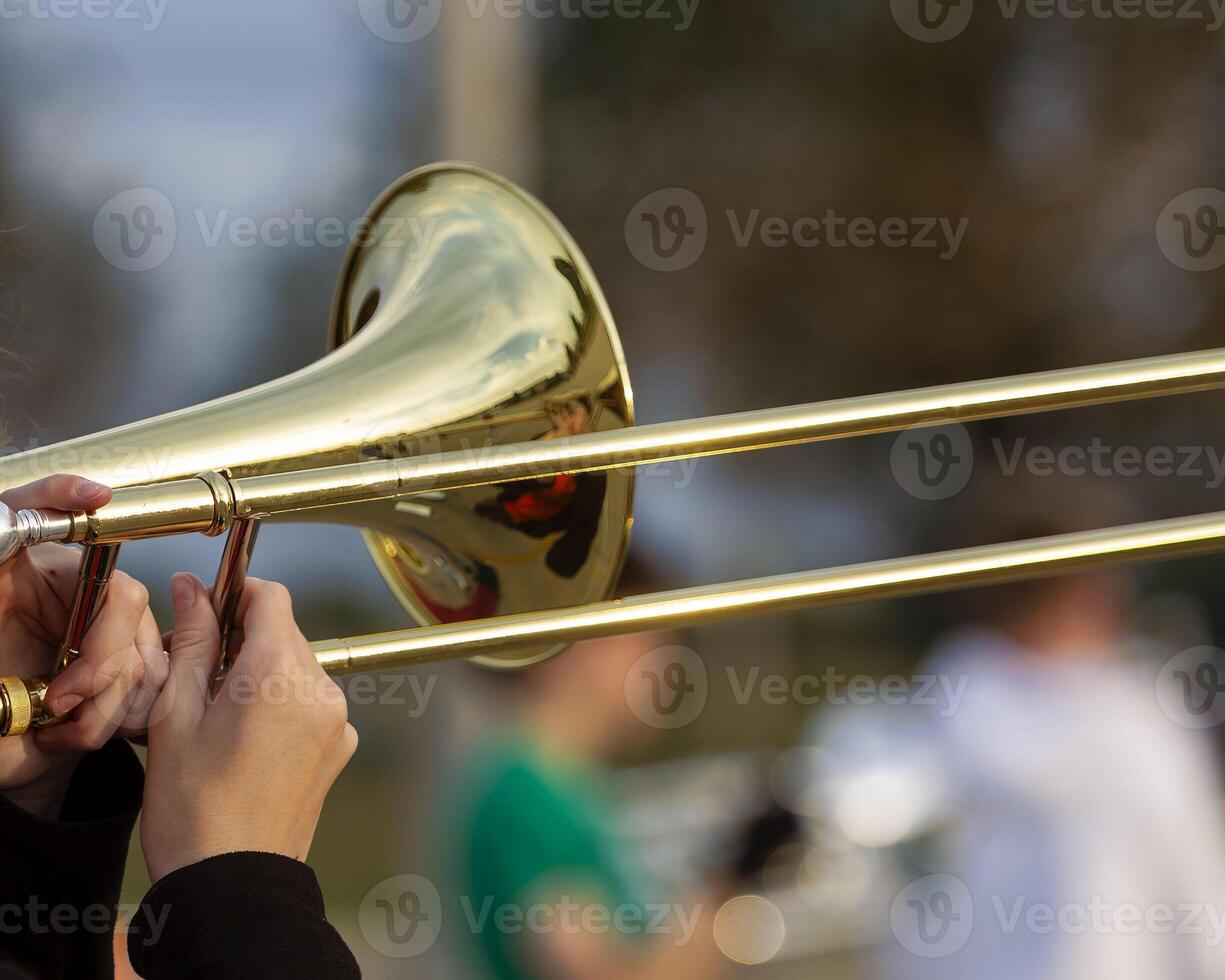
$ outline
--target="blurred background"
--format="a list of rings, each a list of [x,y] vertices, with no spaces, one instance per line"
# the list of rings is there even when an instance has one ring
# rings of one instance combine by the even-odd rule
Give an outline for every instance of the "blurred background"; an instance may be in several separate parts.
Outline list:
[[[378,0],[51,3],[10,0],[0,8],[0,383],[9,453],[196,403],[279,376],[320,358],[344,239],[322,232],[325,219],[347,228],[397,175],[442,158],[473,160],[519,181],[555,211],[585,251],[617,316],[642,423],[1224,346],[1225,50],[1212,4],[847,1]],[[576,650],[534,678],[496,680],[458,663],[354,692],[352,715],[363,744],[329,800],[312,857],[335,921],[370,977],[677,975],[800,977],[1221,975],[1225,847],[1218,764],[1222,558],[1206,557],[1054,583],[789,615]],[[1219,509],[1225,466],[1220,393],[1201,394],[647,468],[639,478],[632,557],[642,587],[678,587]],[[700,912],[696,931],[557,939],[559,928],[472,927],[461,908],[475,874],[442,867],[465,854],[469,863],[528,865],[510,898],[612,894],[610,865],[630,865],[671,910]],[[254,573],[288,582],[310,638],[406,624],[352,529],[265,529]],[[106,204],[137,188],[164,194],[174,223],[146,261],[124,262],[96,234]],[[165,614],[172,570],[212,575],[221,545],[200,538],[127,547],[122,566],[148,581]],[[493,740],[539,762],[534,791],[498,796],[522,758],[483,783]],[[1142,911],[1196,905],[1201,930],[1119,919],[1128,902]],[[134,852],[124,898],[136,903],[148,882]],[[535,838],[566,827],[584,859]],[[229,233],[242,220],[264,229],[238,245]],[[582,774],[584,789],[560,789],[555,770]],[[303,236],[266,233],[301,213]]]

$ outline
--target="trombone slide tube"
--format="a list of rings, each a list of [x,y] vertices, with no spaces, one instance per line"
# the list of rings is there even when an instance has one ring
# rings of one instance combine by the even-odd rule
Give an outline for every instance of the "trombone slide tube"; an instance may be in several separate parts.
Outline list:
[[[894,431],[1225,387],[1225,348],[1203,351],[756,411],[716,417],[640,426],[540,441],[255,476],[233,480],[238,517],[264,516],[304,509],[575,472],[614,469],[647,463],[760,449]]]
[[[1097,566],[1174,557],[1225,549],[1225,511],[1208,514],[1048,537],[686,589],[566,609],[539,611],[455,624],[421,627],[355,638],[324,641],[312,645],[327,672],[337,674],[401,667],[535,645],[573,642],[618,634],[691,627],[731,618],[900,597],[1062,574]]]

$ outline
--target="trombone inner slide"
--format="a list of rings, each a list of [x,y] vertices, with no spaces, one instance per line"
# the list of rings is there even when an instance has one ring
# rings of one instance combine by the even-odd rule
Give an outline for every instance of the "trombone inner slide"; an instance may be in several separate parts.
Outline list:
[[[1063,574],[1092,567],[1190,555],[1225,549],[1225,511],[1210,514],[1103,529],[686,589],[576,607],[519,614],[462,623],[422,627],[312,644],[321,663],[330,674],[341,674],[407,666],[544,643],[568,643],[611,635],[690,627],[748,615],[774,613],[923,594]]]

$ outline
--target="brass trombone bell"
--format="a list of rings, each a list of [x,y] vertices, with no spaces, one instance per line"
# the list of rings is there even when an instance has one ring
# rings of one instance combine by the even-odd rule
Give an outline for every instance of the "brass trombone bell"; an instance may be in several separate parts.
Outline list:
[[[229,496],[246,478],[437,453],[478,453],[492,446],[548,441],[568,433],[612,432],[632,424],[632,396],[616,329],[605,299],[582,253],[554,216],[526,192],[483,170],[462,164],[439,164],[408,174],[374,203],[343,263],[331,316],[328,354],[298,372],[211,402],[0,460],[0,492],[57,472],[77,473],[118,489],[114,501],[98,515],[79,515],[70,534],[59,524],[34,535],[46,539],[110,544],[180,532],[224,533],[241,517]],[[358,525],[383,577],[417,624],[440,624],[607,598],[620,572],[630,524],[633,475],[626,471],[489,487],[457,487],[408,500],[368,494],[358,505],[270,511],[259,516]],[[525,666],[562,649],[558,645],[479,658],[486,666]]]
[[[405,176],[374,205],[374,240],[355,245],[346,260],[333,313],[333,353],[295,375],[201,406],[6,460],[0,466],[0,490],[66,469],[117,487],[112,502],[94,514],[0,511],[0,560],[40,540],[82,543],[88,561],[128,540],[182,533],[230,534],[214,600],[223,624],[240,587],[259,523],[265,520],[331,521],[362,526],[378,566],[417,623],[414,628],[313,644],[325,669],[340,674],[468,656],[488,666],[527,666],[579,639],[704,623],[724,618],[1005,582],[1122,562],[1152,560],[1225,548],[1225,512],[607,601],[622,563],[630,521],[633,467],[642,463],[712,455],[1225,387],[1225,348],[634,428],[628,378],[611,316],[583,256],[552,216],[524,192],[477,168],[446,163]],[[39,684],[0,678],[0,735],[38,710]],[[74,458],[118,459],[123,446],[145,447],[147,454],[125,467],[72,465]],[[389,229],[414,220],[415,251],[395,242]],[[81,607],[97,608],[96,588],[83,575]]]

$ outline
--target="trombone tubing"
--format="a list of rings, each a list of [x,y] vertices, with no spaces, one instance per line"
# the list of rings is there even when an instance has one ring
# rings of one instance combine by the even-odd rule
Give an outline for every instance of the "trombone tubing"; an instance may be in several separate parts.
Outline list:
[[[1209,514],[833,568],[673,591],[571,608],[523,613],[464,623],[423,627],[312,644],[319,660],[329,673],[338,674],[395,668],[522,647],[573,642],[610,635],[695,626],[735,617],[899,597],[1055,575],[1097,566],[1187,555],[1225,549],[1225,511]]]
[[[445,491],[506,481],[769,448],[871,434],[1225,387],[1225,349],[1210,350],[785,407],[707,418],[655,424],[526,443],[493,446],[234,479],[236,515],[250,517],[433,491]]]
[[[93,513],[64,514],[23,512],[19,536],[23,545],[43,541],[100,544],[185,533],[220,534],[236,519],[271,517],[319,508],[575,472],[624,468],[647,463],[760,449],[921,427],[1225,387],[1225,349],[1188,353],[705,418],[640,426],[552,439],[274,473],[225,477],[213,471],[196,477],[116,488],[110,504]]]

